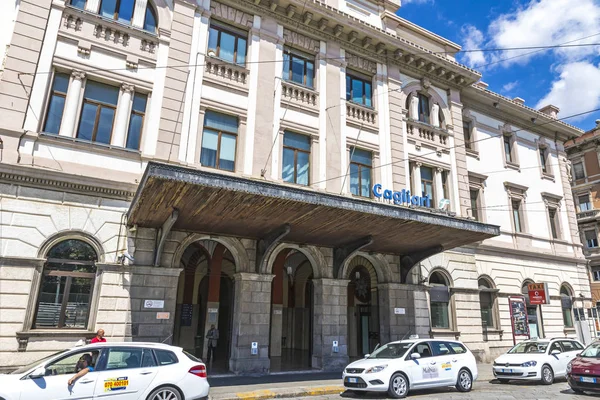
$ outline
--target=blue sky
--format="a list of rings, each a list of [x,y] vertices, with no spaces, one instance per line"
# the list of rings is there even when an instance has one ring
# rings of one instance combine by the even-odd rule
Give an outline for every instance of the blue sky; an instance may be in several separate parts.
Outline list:
[[[459,44],[465,49],[503,49],[510,47],[544,46],[569,43],[574,44],[600,43],[600,0],[506,0],[502,1],[480,0],[403,0],[398,15],[433,32]],[[561,110],[559,118],[595,109],[600,107],[600,46],[586,46],[537,51],[531,50],[478,52],[457,54],[458,61],[475,68],[483,74],[482,80],[490,85],[490,89],[506,96],[523,98],[528,106],[536,108],[549,104],[557,105]],[[593,129],[596,119],[600,119],[600,111],[581,117],[564,120],[585,130]]]

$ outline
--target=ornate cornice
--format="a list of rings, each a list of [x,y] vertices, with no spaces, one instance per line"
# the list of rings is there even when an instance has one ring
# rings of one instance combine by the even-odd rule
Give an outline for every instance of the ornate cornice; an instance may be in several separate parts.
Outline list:
[[[285,43],[308,51],[312,53],[318,53],[320,50],[320,41],[288,29],[284,27],[283,36]]]
[[[237,25],[246,27],[251,28],[253,24],[253,15],[237,9],[225,4],[213,1],[211,1],[210,10],[211,15],[219,19],[231,22]]]
[[[360,70],[367,71],[373,74],[377,72],[377,63],[373,61],[363,57],[350,53],[346,53],[346,58],[347,66],[356,68]]]

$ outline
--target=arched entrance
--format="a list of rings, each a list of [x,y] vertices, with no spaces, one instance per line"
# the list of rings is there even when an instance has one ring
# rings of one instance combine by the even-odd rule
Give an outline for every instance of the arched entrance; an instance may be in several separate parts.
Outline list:
[[[312,368],[313,306],[313,268],[307,257],[299,250],[283,249],[278,253],[273,265],[272,295],[270,358],[271,372],[301,370],[306,370]]]
[[[351,260],[348,266],[349,273],[348,278],[350,281],[348,285],[348,354],[351,359],[360,359],[366,354],[372,352],[379,342],[380,332],[377,281],[377,274],[373,264],[363,257],[357,256]]]
[[[207,333],[213,324],[219,332],[219,337],[216,348],[213,353],[215,358],[208,365],[209,370],[213,372],[227,372],[229,368],[229,360],[231,349],[232,323],[234,296],[234,285],[233,278],[235,271],[235,262],[231,253],[224,245],[210,240],[202,240],[190,244],[183,253],[180,264],[184,271],[180,277],[178,289],[176,315],[173,343],[184,348],[188,352],[207,361],[208,346]]]

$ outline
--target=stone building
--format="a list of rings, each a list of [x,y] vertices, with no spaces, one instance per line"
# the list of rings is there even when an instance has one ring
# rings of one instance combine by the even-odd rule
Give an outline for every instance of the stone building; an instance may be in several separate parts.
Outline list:
[[[551,304],[529,307],[529,330],[533,336],[576,335],[572,307],[589,307],[590,291],[570,190],[563,142],[583,132],[557,119],[557,108],[530,109],[521,99],[507,99],[487,89],[479,73],[455,61],[460,47],[397,16],[399,1],[193,0],[21,0],[0,86],[0,369],[7,370],[73,344],[102,327],[110,340],[150,340],[176,344],[201,357],[206,351],[205,331],[214,323],[220,331],[214,371],[242,373],[310,369],[337,369],[382,343],[413,335],[461,339],[481,358],[488,360],[513,344],[508,297],[522,295],[529,282],[548,284]]]

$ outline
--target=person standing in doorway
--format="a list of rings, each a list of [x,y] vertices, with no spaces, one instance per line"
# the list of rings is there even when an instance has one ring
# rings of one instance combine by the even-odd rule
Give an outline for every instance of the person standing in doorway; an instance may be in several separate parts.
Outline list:
[[[206,337],[208,340],[208,344],[207,363],[209,363],[214,360],[215,356],[215,350],[217,346],[217,341],[219,338],[219,332],[216,328],[214,324],[212,324],[210,329],[207,333]]]
[[[104,338],[105,332],[103,329],[99,329],[97,332],[96,336],[91,340],[91,343],[99,343],[106,342],[106,339]]]

